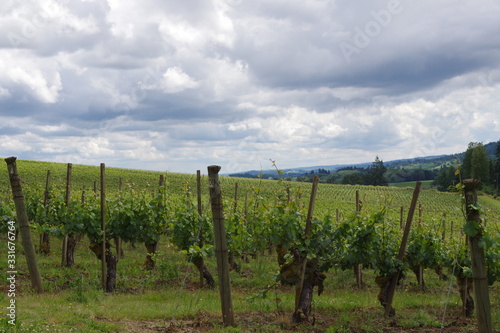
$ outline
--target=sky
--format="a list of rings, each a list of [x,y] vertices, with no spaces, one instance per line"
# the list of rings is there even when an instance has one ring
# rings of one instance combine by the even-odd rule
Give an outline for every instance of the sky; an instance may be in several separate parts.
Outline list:
[[[164,0],[3,0],[0,4],[0,157],[16,156],[21,159],[59,162],[184,173],[206,172],[208,165],[219,164],[223,173],[272,168],[272,159],[280,169],[300,167],[371,162],[377,156],[384,161],[465,151],[469,142],[500,141],[500,2],[496,0],[358,0],[188,0],[184,1]]]

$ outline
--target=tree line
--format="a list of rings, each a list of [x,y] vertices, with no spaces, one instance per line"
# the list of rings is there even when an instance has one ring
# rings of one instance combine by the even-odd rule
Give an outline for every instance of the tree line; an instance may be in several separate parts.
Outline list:
[[[442,166],[433,184],[441,191],[455,191],[454,185],[460,182],[461,179],[475,178],[481,180],[481,190],[486,193],[490,194],[499,195],[500,157],[500,139],[496,144],[494,154],[489,155],[483,143],[479,142],[470,142],[461,162],[456,165]]]

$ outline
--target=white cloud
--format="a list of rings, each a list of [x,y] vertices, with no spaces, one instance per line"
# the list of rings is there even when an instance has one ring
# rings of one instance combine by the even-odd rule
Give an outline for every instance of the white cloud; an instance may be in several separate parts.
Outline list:
[[[199,84],[187,74],[183,72],[181,68],[177,67],[169,67],[163,75],[163,88],[165,92],[170,93],[177,93],[182,91],[188,89],[196,88]]]
[[[2,151],[6,152],[10,155],[11,154],[15,154],[19,153],[28,152],[32,150],[32,147],[23,140],[24,139],[23,137],[17,138],[13,138],[10,136],[3,135],[1,136],[0,137],[0,146],[2,150]]]
[[[47,59],[33,60],[30,58],[34,55],[27,51],[11,52],[5,49],[0,51],[0,83],[2,82],[11,89],[15,86],[25,87],[33,96],[43,103],[54,103],[58,101],[60,91],[62,90],[62,81],[56,65],[51,63]]]

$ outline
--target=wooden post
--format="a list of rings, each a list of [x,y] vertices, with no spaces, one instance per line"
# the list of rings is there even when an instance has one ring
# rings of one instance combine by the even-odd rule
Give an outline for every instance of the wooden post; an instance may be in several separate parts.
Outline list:
[[[317,175],[314,175],[311,193],[306,220],[306,224],[304,232],[304,236],[306,241],[310,238],[311,223],[314,209],[315,200],[317,192],[318,183],[319,179]],[[295,309],[294,314],[296,314],[300,304],[300,300],[303,288],[306,269],[307,261],[307,257],[303,259],[300,283],[296,285]]]
[[[202,201],[201,182],[201,171],[199,170],[197,170],[197,205],[198,213],[201,217],[202,213]]]
[[[197,169],[197,175],[196,179],[197,183],[197,207],[198,213],[201,217],[202,213],[202,203],[201,182],[201,171]],[[204,286],[204,277],[203,270],[200,270],[199,279],[201,288],[202,287]],[[198,245],[201,249],[203,246],[204,242],[203,238],[203,234],[201,231],[199,235]]]
[[[235,215],[237,211],[238,195],[238,183],[235,183],[234,196],[234,203],[233,212]]]
[[[400,213],[400,229],[404,229],[404,208],[405,207],[401,206]]]
[[[70,200],[71,186],[71,185],[72,164],[68,162],[67,166],[66,184],[65,199],[65,203],[66,207],[69,207]],[[70,266],[68,258],[68,247],[69,235],[65,234],[63,239],[62,250],[62,266],[66,266],[66,267]]]
[[[483,228],[481,225],[480,213],[476,207],[477,201],[477,189],[481,184],[479,180],[475,179],[465,179],[463,182],[465,193],[466,215],[466,223],[476,225],[474,236],[469,229],[467,235],[471,256],[472,271],[473,279],[475,303],[476,303],[476,312],[478,323],[478,333],[489,333],[493,332],[489,294],[484,249],[481,247],[480,242],[483,235]]]
[[[244,210],[244,218],[245,224],[247,223],[248,209],[248,193],[249,192],[245,193],[245,197]]]
[[[418,221],[420,226],[422,224],[423,218],[423,208],[422,204],[419,204],[419,219]]]
[[[16,164],[16,157],[10,157],[5,159],[7,166],[16,210],[17,220],[18,220],[22,243],[24,250],[30,276],[32,287],[39,293],[43,292],[42,279],[38,267],[34,245],[32,240],[28,218],[26,210],[24,196],[22,190],[21,183]]]
[[[40,251],[45,254],[49,255],[50,253],[50,236],[47,232],[43,232],[40,236]],[[51,172],[47,169],[46,184],[44,194],[44,209],[46,213],[47,211],[49,199],[50,177]]]
[[[409,209],[404,231],[398,255],[398,260],[403,261],[407,242],[409,235],[410,229],[417,203],[421,185],[421,181],[417,181],[414,189],[411,204]],[[395,315],[392,310],[392,303],[399,276],[401,272],[397,272],[392,278],[390,286],[388,291],[387,300],[385,308],[385,316],[388,317]]]
[[[102,275],[101,279],[102,283],[102,287],[104,291],[107,291],[107,277],[106,254],[106,224],[105,226],[106,220],[106,204],[105,199],[106,201],[105,190],[105,164],[101,162],[100,167],[100,192],[101,208],[100,212],[101,216],[102,243],[102,253],[101,262],[102,264],[101,269]]]
[[[115,241],[116,253],[116,258],[117,262],[125,257],[122,245],[123,244],[122,241],[121,237],[117,237],[113,240]],[[119,177],[119,189],[118,187],[119,194],[120,200],[121,198],[123,187],[123,178],[121,177]]]
[[[443,213],[442,228],[442,238],[443,242],[445,241],[446,237],[446,212]]]
[[[362,273],[363,265],[359,264],[354,267],[354,271],[358,288],[362,288],[363,286],[363,271]],[[356,210],[357,214],[359,214],[361,210],[361,204],[360,199],[359,190],[356,190]]]
[[[425,289],[424,282],[424,276],[423,278],[424,272],[423,267],[424,266],[420,265],[418,267],[418,284],[421,288],[423,290]],[[419,204],[418,213],[419,220],[418,221],[418,222],[421,227],[423,220],[423,205],[421,204]]]
[[[361,209],[359,194],[359,190],[356,190],[356,212],[358,212],[359,213]]]
[[[212,165],[208,166],[209,186],[210,197],[214,228],[214,233],[219,283],[223,320],[224,326],[235,326],[231,294],[231,289],[229,273],[229,267],[227,243],[224,222],[222,198],[218,174],[221,168],[220,166]]]

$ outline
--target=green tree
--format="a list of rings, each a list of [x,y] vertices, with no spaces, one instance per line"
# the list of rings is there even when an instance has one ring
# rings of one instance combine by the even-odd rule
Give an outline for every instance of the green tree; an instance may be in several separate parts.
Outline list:
[[[448,166],[450,167],[445,167],[441,169],[438,175],[434,181],[432,185],[436,186],[439,191],[449,191],[449,190],[454,188],[453,185],[455,185],[458,181],[458,177],[456,173],[456,168],[453,166]]]
[[[384,165],[382,159],[381,161],[377,155],[375,160],[372,164],[368,172],[369,173],[365,175],[365,184],[367,185],[382,186],[387,186],[388,184],[387,180],[385,176],[387,169]]]
[[[473,178],[481,180],[483,184],[489,183],[489,161],[487,153],[485,148],[482,143],[474,142],[469,143],[467,151],[465,153],[464,159],[462,167],[462,179]]]
[[[493,162],[493,169],[491,174],[492,178],[492,182],[494,185],[496,189],[497,195],[500,194],[499,192],[500,184],[499,185],[500,179],[500,139],[497,143],[495,153],[495,158]]]
[[[346,174],[342,179],[342,184],[349,184],[354,185],[359,184],[363,184],[363,178],[357,173]]]

